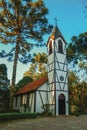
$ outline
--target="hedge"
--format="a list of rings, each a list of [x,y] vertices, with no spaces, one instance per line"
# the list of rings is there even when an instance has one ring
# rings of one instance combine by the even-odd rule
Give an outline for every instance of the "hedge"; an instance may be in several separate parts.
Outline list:
[[[30,119],[38,117],[37,116],[37,114],[35,113],[7,113],[3,114],[0,114],[0,121],[7,120],[20,119]]]

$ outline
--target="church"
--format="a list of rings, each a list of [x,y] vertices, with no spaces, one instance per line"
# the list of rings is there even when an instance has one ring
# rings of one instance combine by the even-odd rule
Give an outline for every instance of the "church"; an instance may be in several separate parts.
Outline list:
[[[57,116],[60,115],[69,115],[69,109],[68,92],[68,71],[66,53],[66,42],[64,38],[57,25],[55,25],[51,34],[48,39],[47,45],[48,55],[48,61],[47,65],[48,75],[47,77],[43,77],[33,82],[28,84],[25,86],[14,95],[14,109],[21,111],[19,112],[24,112],[24,111],[32,113],[34,112],[37,113],[42,113],[42,112],[47,110],[48,109],[52,114]]]

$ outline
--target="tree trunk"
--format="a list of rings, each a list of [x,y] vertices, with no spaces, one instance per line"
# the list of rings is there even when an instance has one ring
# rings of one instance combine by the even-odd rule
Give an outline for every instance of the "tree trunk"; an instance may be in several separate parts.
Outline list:
[[[15,83],[16,79],[17,65],[18,60],[19,48],[19,42],[17,41],[15,49],[15,55],[14,59],[13,68],[12,78],[12,82],[10,88],[10,107],[12,110],[13,106],[13,102],[15,89]]]

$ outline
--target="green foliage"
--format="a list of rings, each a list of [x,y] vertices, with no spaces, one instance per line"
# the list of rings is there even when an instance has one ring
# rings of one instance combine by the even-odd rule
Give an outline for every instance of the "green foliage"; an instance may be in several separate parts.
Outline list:
[[[4,121],[16,119],[30,119],[38,117],[37,116],[37,114],[35,113],[8,113],[4,114],[0,114],[0,121],[3,121],[4,119]]]
[[[85,111],[85,110],[87,107],[87,81],[86,83],[87,79],[87,48],[86,50],[87,46],[87,32],[83,33],[78,36],[73,36],[71,40],[71,41],[70,45],[69,43],[67,49],[68,57],[68,61],[70,64],[68,65],[72,67],[69,68],[74,72],[69,72],[69,95],[70,105],[78,106],[79,110],[80,108],[80,113],[86,112]]]
[[[69,81],[68,79],[69,85],[69,101],[70,103],[69,104],[73,106],[78,106],[79,110],[80,108],[80,113],[85,112],[85,110],[87,107],[87,83],[85,82],[81,82],[79,81],[77,76],[76,76],[74,72],[69,72],[69,79],[68,77]]]
[[[2,90],[7,91],[5,90],[9,87],[10,81],[7,76],[7,69],[5,64],[0,64],[0,90]],[[0,94],[0,96],[1,96],[1,95]]]
[[[20,80],[16,85],[16,91],[17,91],[29,83],[33,82],[33,79],[31,77],[27,76],[24,76],[26,77],[22,77],[24,78]]]
[[[33,64],[35,62],[47,64],[47,54],[43,52],[44,53],[40,53],[36,54],[35,52],[33,59],[32,58]]]
[[[87,48],[86,50],[87,46],[87,32],[83,32],[85,33],[80,34],[77,36],[73,36],[71,40],[71,43],[68,44],[67,49],[67,53],[68,57],[66,58],[68,58],[69,68],[70,69],[77,74],[75,75],[78,76],[80,82],[83,81],[87,81],[87,75],[86,77],[87,71]]]
[[[0,91],[0,112],[5,112],[9,111],[9,103],[10,97],[10,93],[9,89],[4,90],[6,91]]]
[[[3,109],[3,104],[4,103],[0,102],[0,113]]]
[[[73,114],[77,116],[79,116],[79,108],[75,105],[70,105],[70,114],[73,115]]]
[[[74,61],[74,64],[78,63],[78,58],[79,60],[86,59],[87,59],[87,48],[86,50],[87,46],[87,32],[83,32],[85,33],[79,34],[79,36],[73,36],[71,39],[71,43],[68,44],[67,49],[68,60],[69,62]]]
[[[7,69],[5,64],[0,64],[0,76],[2,74],[6,76],[7,76]]]
[[[9,96],[10,98],[9,92],[9,88],[8,90],[10,83],[10,81],[7,76],[7,68],[5,64],[0,64],[0,109],[1,113],[3,111],[5,111],[9,109]]]
[[[9,87],[10,81],[8,78],[3,75],[0,75],[0,89],[5,90]]]
[[[28,72],[27,70],[24,74],[24,76],[29,76],[34,80],[36,80],[47,75],[46,65],[47,63],[47,54],[45,53],[37,53],[39,54],[35,54],[33,58],[33,62],[30,67]]]

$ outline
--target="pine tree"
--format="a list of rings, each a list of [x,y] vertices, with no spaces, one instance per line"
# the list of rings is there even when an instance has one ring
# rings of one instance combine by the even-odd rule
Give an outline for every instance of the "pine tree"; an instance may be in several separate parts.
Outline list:
[[[22,60],[22,58],[19,58],[19,54],[20,54],[25,57],[25,60],[22,62],[25,62],[30,58],[31,61],[31,57],[29,53],[28,58],[26,58],[26,50],[30,51],[30,50],[34,44],[31,43],[31,39],[38,41],[40,44],[38,45],[42,45],[41,41],[42,41],[43,37],[43,35],[50,32],[52,28],[53,27],[49,25],[46,16],[48,13],[48,9],[46,8],[44,3],[43,0],[7,0],[1,0],[0,3],[0,42],[6,44],[11,44],[15,45],[15,48],[12,49],[11,52],[7,53],[9,54],[7,56],[4,51],[1,54],[2,57],[10,56],[10,60],[13,55],[13,50],[15,50],[14,59],[13,70],[11,88],[11,97],[14,93],[15,84],[17,67],[18,58],[21,62]]]

